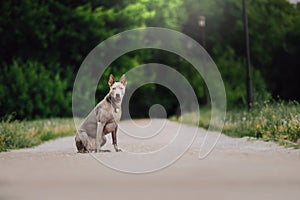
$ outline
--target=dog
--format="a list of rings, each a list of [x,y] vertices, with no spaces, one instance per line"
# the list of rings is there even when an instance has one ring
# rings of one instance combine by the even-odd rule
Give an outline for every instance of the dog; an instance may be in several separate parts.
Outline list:
[[[79,153],[100,152],[109,152],[109,150],[102,150],[101,148],[106,142],[106,135],[111,133],[114,148],[117,153],[122,150],[118,148],[117,141],[117,132],[118,126],[117,122],[121,119],[121,105],[123,97],[125,93],[125,88],[127,83],[125,75],[122,76],[119,82],[115,82],[114,76],[111,74],[109,78],[108,84],[110,88],[109,92],[102,101],[97,104],[95,108],[91,111],[82,124],[76,134],[75,139],[76,146]]]

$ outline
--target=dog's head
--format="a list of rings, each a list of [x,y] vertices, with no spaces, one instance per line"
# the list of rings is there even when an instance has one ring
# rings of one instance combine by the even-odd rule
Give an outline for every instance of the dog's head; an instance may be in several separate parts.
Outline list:
[[[123,97],[125,93],[126,82],[126,78],[123,74],[119,82],[115,82],[114,76],[111,74],[109,78],[108,85],[109,83],[110,89],[110,95],[113,100],[117,103],[121,102]]]

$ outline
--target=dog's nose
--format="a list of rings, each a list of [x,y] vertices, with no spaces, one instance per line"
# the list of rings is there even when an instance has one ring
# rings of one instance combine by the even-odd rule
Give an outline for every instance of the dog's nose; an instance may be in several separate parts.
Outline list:
[[[120,94],[116,94],[116,97],[119,98],[120,96]]]

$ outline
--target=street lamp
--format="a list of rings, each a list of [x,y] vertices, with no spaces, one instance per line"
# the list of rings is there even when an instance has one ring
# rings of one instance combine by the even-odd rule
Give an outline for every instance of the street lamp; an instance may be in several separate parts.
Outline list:
[[[206,21],[204,20],[206,20],[205,16],[199,16],[198,19],[198,25],[201,27],[205,27],[206,23]]]
[[[206,21],[206,17],[204,16],[199,16],[198,19],[198,24],[201,30],[202,35],[201,37],[202,41],[202,45],[205,50],[206,48],[206,37],[205,33]],[[204,82],[205,104],[207,106],[208,106],[210,101],[209,96],[208,90],[206,85]],[[203,63],[203,79],[206,75],[206,60],[204,60]]]
[[[205,49],[206,44],[205,31],[206,24],[206,20],[205,16],[199,16],[198,19],[198,23],[199,27],[203,30],[201,31],[202,33],[202,39],[201,37],[202,41],[202,44]]]
[[[245,42],[246,52],[246,78],[247,96],[247,104],[249,111],[253,106],[253,98],[252,85],[252,81],[250,67],[250,46],[249,37],[248,24],[247,7],[246,0],[242,0],[243,2],[243,13],[244,31]]]

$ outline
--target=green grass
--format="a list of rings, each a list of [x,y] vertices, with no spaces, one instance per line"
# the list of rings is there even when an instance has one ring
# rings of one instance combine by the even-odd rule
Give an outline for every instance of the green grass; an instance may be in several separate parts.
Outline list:
[[[6,120],[0,122],[0,151],[6,151],[10,149],[15,149],[32,147],[42,143],[42,142],[61,137],[74,135],[76,130],[74,124],[73,119],[64,119],[54,118],[52,119],[47,119],[28,121],[14,121]]]
[[[233,110],[227,111],[225,122],[223,129],[223,133],[229,136],[234,137],[242,137],[247,136],[261,139],[265,141],[273,141],[285,146],[292,146],[298,148],[300,147],[296,143],[300,138],[300,106],[298,102],[289,102],[287,103],[282,101],[278,102],[273,102],[268,101],[261,104],[257,104],[254,109],[250,111],[244,110]],[[206,128],[209,126],[210,120],[210,109],[200,109],[200,117],[199,126]],[[193,120],[196,113],[188,113],[183,116],[184,120],[184,123],[195,124]],[[175,118],[171,118],[171,120],[175,120]]]
[[[296,102],[291,102],[287,103],[283,102],[265,102],[259,105],[256,105],[254,109],[250,111],[242,110],[232,110],[227,112],[223,133],[233,137],[242,137],[246,136],[258,138],[268,141],[274,141],[282,145],[287,146],[299,147],[300,146],[295,144],[300,137],[300,105]],[[61,137],[75,135],[75,126],[72,118],[68,119],[63,119],[55,118],[53,119],[47,119],[28,121],[13,121],[9,120],[0,121],[0,152],[12,149],[25,148],[35,146],[49,140]],[[196,117],[195,118],[196,113],[190,113],[184,114],[182,118],[178,119],[184,123],[191,124],[199,124],[200,127],[208,128],[210,121],[210,110],[206,108],[200,108],[200,122],[195,121]],[[170,120],[177,120],[174,116]]]
[[[299,103],[295,102],[290,102],[286,103],[281,101],[282,102],[265,102],[261,105],[257,105],[254,109],[249,112],[243,111],[231,111],[227,113],[227,117],[223,131],[226,134],[237,137],[250,136],[250,137],[261,138],[266,141],[274,141],[286,146],[299,146],[295,144],[300,137],[300,107]]]
[[[183,115],[178,119],[174,116],[170,117],[169,119],[172,121],[177,121],[181,123],[192,125],[198,125],[203,128],[208,129],[208,128],[210,124],[211,114],[210,109],[203,107],[202,107],[198,110],[200,110],[200,119],[199,116],[199,114],[194,112],[186,113]],[[199,118],[199,120],[198,122],[197,120]]]

